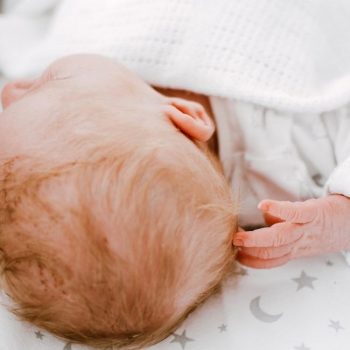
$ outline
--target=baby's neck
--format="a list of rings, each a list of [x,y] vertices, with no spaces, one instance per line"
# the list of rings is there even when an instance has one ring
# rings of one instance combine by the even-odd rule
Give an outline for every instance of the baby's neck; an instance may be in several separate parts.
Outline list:
[[[207,96],[188,91],[172,89],[167,89],[156,87],[152,87],[157,91],[166,96],[173,97],[177,97],[200,103],[205,109],[207,113],[213,121],[216,127],[216,122],[215,117],[212,110],[209,99]],[[210,149],[217,155],[218,151],[217,132],[215,132],[213,136],[207,143]]]

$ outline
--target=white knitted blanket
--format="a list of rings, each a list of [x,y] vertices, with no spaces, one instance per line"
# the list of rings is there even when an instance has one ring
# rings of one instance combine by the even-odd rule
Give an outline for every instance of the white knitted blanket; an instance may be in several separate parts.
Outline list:
[[[0,18],[0,68],[5,75],[12,77],[35,74],[42,70],[51,60],[69,53],[84,52],[100,53],[117,59],[139,74],[150,83],[160,86],[187,89],[210,95],[240,99],[273,108],[295,112],[322,112],[338,108],[350,101],[350,0],[153,0],[62,0],[52,18],[40,16],[40,5],[47,11],[47,1],[31,0],[31,6],[37,2],[36,11],[16,11]]]

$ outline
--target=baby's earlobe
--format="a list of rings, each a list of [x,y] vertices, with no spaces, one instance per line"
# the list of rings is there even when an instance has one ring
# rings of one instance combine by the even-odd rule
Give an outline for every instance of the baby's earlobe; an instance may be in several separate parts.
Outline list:
[[[21,80],[17,81],[11,82],[5,85],[1,93],[1,101],[3,109],[7,108],[10,105],[18,100],[33,86],[34,82],[34,80]]]
[[[166,107],[165,112],[167,116],[177,128],[181,130],[185,134],[191,138],[204,142],[209,140],[213,134],[215,130],[215,126],[202,105],[196,102],[190,101],[180,98],[168,98]]]

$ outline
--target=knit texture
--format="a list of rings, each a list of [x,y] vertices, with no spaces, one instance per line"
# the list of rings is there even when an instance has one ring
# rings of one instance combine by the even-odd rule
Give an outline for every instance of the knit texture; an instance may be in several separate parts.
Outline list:
[[[69,53],[90,52],[107,55],[120,61],[143,77],[148,82],[157,86],[186,89],[209,95],[238,99],[281,110],[296,112],[322,112],[338,108],[350,101],[350,0],[214,0],[98,0],[64,0],[60,5],[45,31],[28,45],[28,41],[22,54],[18,56],[19,48],[15,48],[16,55],[12,54],[10,47],[0,51],[0,66],[5,74],[14,77],[38,73],[53,59]],[[24,25],[21,33],[9,32],[0,22],[0,43],[16,34],[18,46],[26,35]]]

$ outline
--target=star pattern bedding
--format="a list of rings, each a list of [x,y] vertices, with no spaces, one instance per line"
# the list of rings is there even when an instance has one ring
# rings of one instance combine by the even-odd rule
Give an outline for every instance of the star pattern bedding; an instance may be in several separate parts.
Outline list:
[[[193,313],[189,317],[179,329],[161,343],[148,349],[150,350],[256,350],[260,349],[281,350],[348,350],[350,343],[350,278],[349,267],[340,254],[330,254],[324,256],[297,260],[278,268],[270,270],[255,270],[239,266],[225,283],[221,292],[212,297]],[[88,348],[56,339],[46,332],[26,323],[20,322],[1,305],[0,310],[0,350],[88,350]],[[8,299],[3,293],[0,298],[2,304],[10,303]]]

